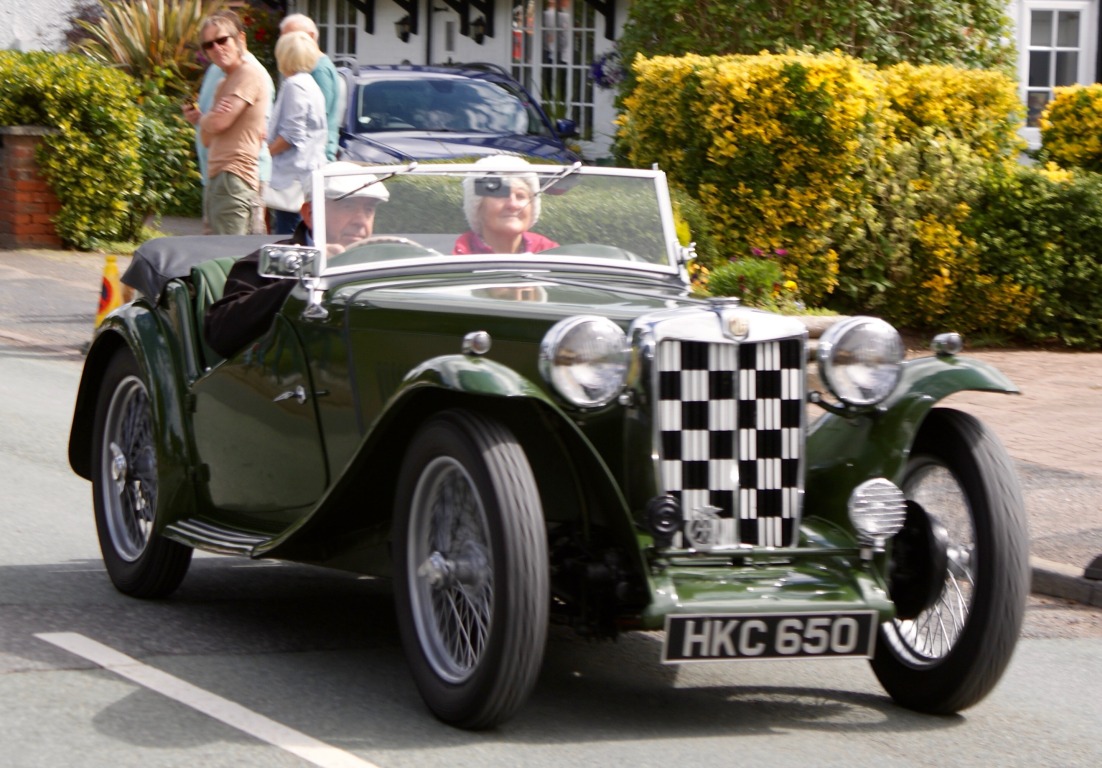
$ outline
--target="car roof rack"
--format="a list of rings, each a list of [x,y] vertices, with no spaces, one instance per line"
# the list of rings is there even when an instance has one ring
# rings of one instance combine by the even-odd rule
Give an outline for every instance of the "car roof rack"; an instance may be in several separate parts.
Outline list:
[[[433,66],[444,66],[450,68],[493,72],[511,77],[511,73],[501,65],[490,62],[458,62],[454,63]]]
[[[475,72],[490,73],[512,78],[512,74],[503,66],[490,62],[449,62],[425,64],[396,63],[363,63],[345,60],[336,68],[349,70],[353,73],[357,73],[364,69],[369,69],[414,72],[418,71],[435,72],[445,71],[458,72]]]

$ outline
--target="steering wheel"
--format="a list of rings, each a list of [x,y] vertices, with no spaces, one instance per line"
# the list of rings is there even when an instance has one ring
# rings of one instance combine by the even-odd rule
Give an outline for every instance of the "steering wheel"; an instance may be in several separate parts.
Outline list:
[[[392,235],[373,235],[353,242],[346,246],[345,250],[351,250],[355,248],[369,245],[384,244],[393,244],[404,245],[427,250],[432,250],[416,242],[404,237]]]

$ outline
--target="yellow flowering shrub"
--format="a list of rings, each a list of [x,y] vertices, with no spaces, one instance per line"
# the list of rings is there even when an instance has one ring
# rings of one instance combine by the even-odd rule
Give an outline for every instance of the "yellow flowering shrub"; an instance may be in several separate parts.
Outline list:
[[[790,52],[782,55],[636,58],[637,88],[626,98],[620,136],[631,163],[642,167],[657,163],[707,207],[715,259],[749,256],[754,250],[785,253],[779,259],[787,279],[798,280],[805,299],[819,304],[837,284],[838,254],[832,244],[842,230],[855,224],[850,212],[862,194],[860,171],[875,146],[883,101],[874,68],[841,54],[814,55]]]
[[[1005,73],[989,70],[979,70],[940,65],[917,65],[902,63],[881,70],[886,94],[889,102],[888,126],[896,140],[910,141],[924,128],[933,128],[943,135],[963,141],[973,152],[986,159],[1004,159],[1015,161],[1025,145],[1017,132],[1024,115],[1024,109],[1019,99],[1015,81]]]
[[[1056,88],[1054,98],[1046,106],[1040,120],[1043,153],[1046,158],[1066,168],[1079,168],[1102,173],[1102,84]]]
[[[1038,173],[1048,180],[1055,183],[1067,183],[1072,181],[1074,177],[1073,172],[1067,169],[1062,168],[1052,161],[1048,161],[1042,166],[1037,168]]]
[[[857,214],[863,220],[863,236],[841,245],[840,286],[830,304],[839,311],[880,315],[899,325],[914,328],[950,328],[966,333],[979,329],[1007,334],[1016,332],[1028,318],[1032,304],[1019,277],[998,256],[979,243],[974,231],[974,202],[981,196],[993,162],[982,160],[963,140],[947,138],[933,127],[924,127],[909,141],[888,140],[867,172],[867,196]],[[1009,167],[1000,160],[993,166],[1002,169]]]
[[[1092,150],[1102,165],[1102,86],[1061,90],[1042,123],[1050,163],[1031,169],[1018,165],[1020,107],[1012,82],[999,73],[902,64],[881,70],[839,54],[636,58],[634,70],[639,85],[624,97],[619,136],[621,151],[634,166],[657,164],[669,173],[674,188],[697,201],[690,227],[700,255],[688,268],[696,292],[739,296],[767,307],[804,300],[811,306],[878,315],[904,327],[1060,342],[1088,350],[1102,347],[1102,175],[1065,169],[1085,164]],[[1071,148],[1076,141],[1083,147],[1059,156],[1055,148]]]

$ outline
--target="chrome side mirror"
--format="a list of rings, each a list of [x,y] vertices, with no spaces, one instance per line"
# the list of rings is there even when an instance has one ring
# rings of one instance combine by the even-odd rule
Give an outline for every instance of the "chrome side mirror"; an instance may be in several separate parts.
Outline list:
[[[269,244],[261,247],[258,272],[262,276],[272,278],[294,278],[299,279],[317,277],[321,254],[317,248],[308,246]]]
[[[322,304],[322,291],[319,285],[319,273],[321,261],[321,252],[316,247],[292,245],[270,244],[262,246],[260,250],[258,271],[261,276],[279,279],[297,279],[307,291],[307,304],[302,314],[305,319],[322,320],[328,318],[328,312]]]
[[[687,245],[679,245],[677,257],[680,264],[685,265],[690,261],[697,257],[695,240]]]

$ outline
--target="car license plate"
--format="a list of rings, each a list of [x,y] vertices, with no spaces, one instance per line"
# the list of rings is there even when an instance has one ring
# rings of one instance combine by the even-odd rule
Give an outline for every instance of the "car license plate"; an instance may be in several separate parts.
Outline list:
[[[668,663],[749,659],[828,658],[868,658],[872,656],[875,641],[876,611],[851,611],[836,613],[702,615],[668,615],[666,622],[666,634],[662,661]]]

